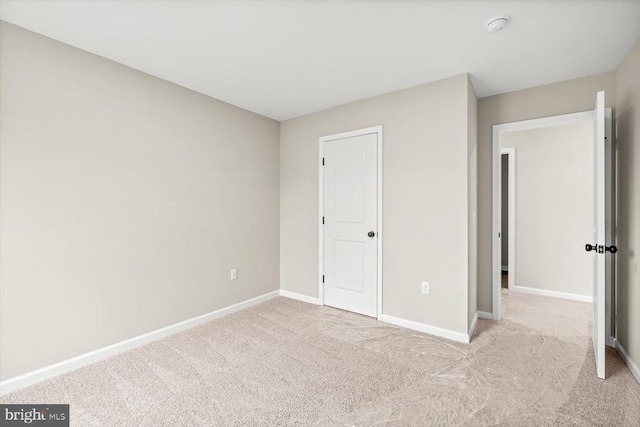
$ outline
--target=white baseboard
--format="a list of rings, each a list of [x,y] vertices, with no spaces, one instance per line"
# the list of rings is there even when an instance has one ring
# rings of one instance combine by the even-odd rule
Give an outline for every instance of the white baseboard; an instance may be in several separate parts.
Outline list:
[[[384,314],[380,317],[380,321],[402,327],[449,339],[459,342],[466,343],[470,343],[469,335],[462,333],[417,322],[403,319]]]
[[[517,292],[535,295],[551,297],[557,298],[591,303],[593,301],[593,297],[589,295],[584,295],[569,293],[554,291],[540,289],[528,287],[520,286],[514,286],[508,290],[512,292]]]
[[[615,347],[615,343],[614,342],[615,338],[612,335],[608,334],[605,338],[605,342],[607,346],[614,347]]]
[[[2,395],[79,368],[149,343],[236,312],[264,302],[280,295],[280,291],[274,291],[203,315],[202,315],[144,334],[65,360],[43,368],[20,375],[0,382],[0,395]]]
[[[477,313],[479,319],[491,320],[495,319],[493,317],[493,313],[481,311],[478,311]]]
[[[614,346],[622,358],[637,381],[640,383],[640,369],[631,358],[624,348],[619,342],[618,340],[614,338],[613,341]]]
[[[469,328],[468,335],[469,342],[470,342],[473,336],[473,333],[475,329],[479,316],[478,312],[476,312]]]
[[[280,292],[280,296],[281,296],[293,299],[312,304],[316,305],[320,305],[320,302],[319,298],[312,297],[305,295],[289,291],[283,290],[282,289],[278,292]]]

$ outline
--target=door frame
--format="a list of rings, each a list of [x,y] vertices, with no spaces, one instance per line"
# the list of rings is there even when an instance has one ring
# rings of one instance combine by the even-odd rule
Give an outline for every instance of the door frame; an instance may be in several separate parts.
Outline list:
[[[611,108],[605,108],[605,171],[609,171],[611,175],[609,188],[605,188],[605,206],[607,210],[606,217],[609,221],[605,223],[605,238],[608,239],[608,243],[619,247],[617,228],[617,175],[616,142],[612,132],[613,121]],[[610,254],[606,254],[605,259],[605,264],[609,274],[609,288],[605,288],[605,345],[614,346],[614,341],[616,324],[617,272],[617,257]]]
[[[501,228],[501,208],[500,204],[501,164],[499,140],[502,133],[524,130],[541,128],[559,125],[583,122],[594,122],[594,110],[553,116],[493,125],[492,130],[492,318],[497,321],[501,319],[501,243],[499,235]],[[611,123],[611,108],[605,108],[606,123]],[[611,129],[610,125],[606,124],[606,136],[608,141],[612,141]],[[610,320],[611,304],[608,300],[606,305],[606,318]],[[610,289],[606,293],[610,299]],[[616,286],[612,282],[611,287]]]
[[[324,169],[323,165],[324,155],[324,143],[330,141],[372,134],[377,134],[377,280],[376,303],[376,318],[380,320],[382,313],[382,295],[383,225],[382,217],[383,175],[383,154],[382,125],[370,127],[319,137],[319,214],[318,218],[319,260],[319,275],[318,280],[319,294],[319,301],[320,305],[324,305],[324,284],[323,280],[324,272],[324,231],[323,227],[324,205]]]
[[[508,159],[508,211],[507,215],[508,219],[508,289],[511,290],[515,287],[515,272],[516,268],[515,261],[515,244],[516,230],[515,223],[516,219],[515,210],[516,202],[515,198],[516,172],[515,159],[516,147],[500,148],[500,155],[506,155]],[[499,199],[499,205],[502,206],[502,192],[500,192]],[[500,186],[502,186],[502,170],[500,176]],[[502,216],[502,209],[499,214]],[[500,223],[502,222],[502,218],[500,218]],[[502,272],[502,264],[501,269]]]

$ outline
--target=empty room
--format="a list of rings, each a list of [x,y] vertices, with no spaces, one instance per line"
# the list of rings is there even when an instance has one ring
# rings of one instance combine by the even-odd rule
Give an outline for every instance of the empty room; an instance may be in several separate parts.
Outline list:
[[[371,426],[640,426],[640,0],[600,1],[358,1],[0,0],[0,426]]]

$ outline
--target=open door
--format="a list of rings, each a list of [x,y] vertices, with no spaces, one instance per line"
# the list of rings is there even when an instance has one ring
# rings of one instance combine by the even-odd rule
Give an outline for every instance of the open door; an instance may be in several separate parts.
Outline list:
[[[594,115],[594,226],[593,244],[586,244],[586,251],[595,251],[594,265],[593,314],[592,337],[598,378],[605,379],[605,346],[610,333],[610,323],[611,255],[617,252],[616,246],[610,244],[612,240],[611,235],[611,175],[612,143],[607,120],[607,112],[605,108],[605,93],[602,91],[597,93]]]

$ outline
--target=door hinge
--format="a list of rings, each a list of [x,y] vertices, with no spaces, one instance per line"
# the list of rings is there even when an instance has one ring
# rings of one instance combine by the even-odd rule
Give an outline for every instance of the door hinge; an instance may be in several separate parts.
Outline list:
[[[324,167],[325,163],[325,159],[323,156],[322,160],[322,164]]]
[[[322,279],[322,283],[326,282],[325,281],[325,277],[323,274]]]
[[[323,215],[322,219],[322,223],[324,226],[325,222],[325,218]]]

